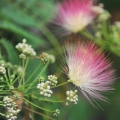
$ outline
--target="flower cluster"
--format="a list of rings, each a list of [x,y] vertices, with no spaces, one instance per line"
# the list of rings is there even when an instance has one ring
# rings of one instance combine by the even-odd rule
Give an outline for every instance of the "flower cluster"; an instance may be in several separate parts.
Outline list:
[[[20,95],[18,94],[16,94],[13,96],[15,100],[16,100],[20,99]]]
[[[1,74],[5,74],[6,72],[5,65],[4,64],[0,64],[0,72]]]
[[[115,23],[114,24],[118,31],[120,31],[120,21],[115,21]],[[117,31],[116,30],[116,32],[117,32]]]
[[[40,83],[37,85],[37,87],[40,91],[40,95],[46,96],[47,97],[51,97],[51,94],[53,94],[52,90],[50,90],[51,86],[56,86],[57,82],[58,84],[57,77],[54,75],[50,75],[49,74],[48,79],[45,83],[44,80],[44,79],[41,75],[38,79]]]
[[[99,22],[107,20],[111,17],[110,13],[106,10],[105,11],[104,6],[101,2],[98,6],[94,6],[93,9],[97,14],[98,12],[98,18],[97,19]]]
[[[63,3],[61,3],[59,8],[57,16],[54,22],[56,25],[60,26],[64,29],[63,34],[70,34],[72,31],[72,33],[76,33],[80,31],[86,27],[94,18],[96,15],[96,14],[93,10],[93,4],[91,0],[64,0]]]
[[[55,75],[50,75],[48,76],[48,80],[49,80],[51,85],[54,86],[58,83],[57,78]]]
[[[17,119],[17,115],[20,111],[21,110],[17,108],[17,104],[10,98],[8,96],[4,97],[3,101],[4,105],[4,106],[7,110],[7,113],[6,118],[9,120],[16,120]]]
[[[39,82],[44,82],[44,77],[41,76],[38,78]]]
[[[3,100],[0,101],[1,106],[5,107],[6,111],[5,114],[0,112],[0,115],[5,116],[9,120],[17,120],[17,115],[21,110],[23,108],[30,112],[33,112],[47,117],[47,116],[31,109],[29,106],[33,106],[32,108],[36,107],[38,109],[44,110],[50,112],[54,112],[53,115],[57,117],[60,113],[60,109],[52,110],[48,110],[38,105],[38,101],[45,101],[55,103],[66,102],[66,106],[70,103],[77,104],[78,100],[77,90],[66,90],[66,99],[57,101],[50,98],[53,94],[53,89],[69,83],[73,83],[77,87],[93,106],[96,107],[100,105],[95,100],[108,101],[107,97],[104,94],[114,89],[112,85],[115,79],[114,76],[114,70],[111,68],[112,66],[111,62],[108,60],[98,47],[94,43],[86,41],[81,41],[78,37],[80,31],[80,36],[84,38],[90,38],[90,40],[95,40],[96,43],[104,48],[112,43],[112,44],[108,49],[115,52],[120,55],[120,47],[119,43],[120,39],[120,21],[109,27],[108,19],[110,18],[110,14],[104,9],[102,3],[95,7],[93,0],[61,0],[63,1],[59,4],[57,14],[54,20],[54,25],[58,27],[63,31],[56,30],[63,35],[67,35],[71,34],[69,39],[63,42],[63,53],[60,62],[62,62],[62,67],[64,71],[68,78],[68,81],[58,84],[58,79],[55,75],[51,75],[45,76],[46,80],[41,76],[46,70],[49,64],[55,62],[55,56],[44,52],[38,56],[32,46],[27,43],[26,39],[16,45],[16,49],[20,52],[19,58],[20,61],[16,60],[16,63],[19,63],[19,65],[13,65],[10,63],[5,63],[4,61],[0,61],[0,83],[1,83],[0,87]],[[53,40],[57,40],[56,39],[48,28],[42,25],[42,32],[45,36],[54,46],[59,56],[60,54],[58,47],[59,43]],[[2,51],[0,54],[0,60],[5,59],[6,62],[8,60],[6,59],[15,58],[10,56],[6,57],[2,56]],[[30,57],[35,58],[33,59],[39,58],[33,67],[30,63],[34,63],[34,61],[30,61]],[[2,48],[6,47],[5,48],[8,54],[9,54],[7,47],[9,44],[5,46],[5,42]],[[42,69],[41,66],[42,62],[47,63]],[[39,63],[35,70],[30,70],[33,68]],[[36,96],[38,92],[41,95]],[[118,49],[114,50],[114,47]],[[39,81],[37,85],[35,83]],[[0,43],[2,46],[2,41]],[[90,24],[88,28],[87,26]],[[14,60],[12,63],[14,64]],[[32,102],[37,101],[34,103]],[[30,65],[30,67],[27,66]],[[45,97],[45,99],[42,98]],[[28,112],[25,113],[28,114]]]
[[[74,41],[74,43],[69,41],[65,41],[65,46],[67,54],[65,52],[66,64],[67,62],[67,67],[63,66],[66,68],[65,72],[68,76],[71,82],[78,87],[81,91],[86,97],[93,106],[94,106],[92,99],[97,99],[105,101],[108,99],[101,93],[104,93],[108,91],[113,90],[112,86],[114,79],[114,70],[111,69],[111,63],[106,59],[104,54],[100,52],[100,50],[96,47],[94,43],[89,42],[83,43],[85,42]]]
[[[66,100],[74,103],[75,104],[77,104],[78,99],[78,95],[76,95],[77,91],[78,90],[73,91],[71,90],[66,92],[67,97]],[[65,104],[68,105],[68,102]]]
[[[104,21],[108,20],[111,16],[109,12],[108,11],[103,9],[103,12],[100,13],[98,17],[98,21]]]
[[[37,85],[37,87],[40,91],[40,95],[42,95],[47,97],[51,97],[52,92],[53,93],[51,89],[50,91],[50,84],[49,86],[50,82],[51,81],[45,81],[47,82],[42,82]]]
[[[27,56],[36,56],[36,52],[34,50],[30,44],[29,46],[26,42],[26,38],[25,40],[24,38],[22,43],[18,43],[18,45],[16,45],[16,49],[19,49],[17,50],[23,53],[22,56],[23,58],[23,54]],[[21,56],[20,55],[20,57],[21,57]]]
[[[22,53],[19,55],[19,58],[24,59],[26,59],[26,55]]]
[[[22,66],[14,65],[13,68],[15,72],[15,74],[22,75],[24,71]]]
[[[49,61],[51,62],[49,63],[54,63],[55,61],[55,57],[52,55],[44,52],[37,58],[39,58],[45,63]]]
[[[60,110],[58,109],[55,110],[53,115],[56,116],[58,116],[60,114]]]

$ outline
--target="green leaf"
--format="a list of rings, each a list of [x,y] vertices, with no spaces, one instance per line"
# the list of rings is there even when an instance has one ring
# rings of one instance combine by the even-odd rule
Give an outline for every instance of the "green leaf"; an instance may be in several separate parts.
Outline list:
[[[11,23],[12,22],[6,21],[0,21],[0,28],[8,30],[15,33],[16,34],[20,35],[22,37],[27,39],[28,43],[32,45],[34,48],[38,47],[38,45],[42,45],[41,46],[45,45],[46,42],[41,38],[38,37],[27,31],[19,26],[16,25]]]
[[[17,11],[15,7],[13,9],[12,6],[8,6],[10,7],[3,7],[5,8],[1,9],[1,12],[7,19],[12,20],[12,21],[17,23],[21,25],[28,26],[36,26],[36,21],[33,19],[32,19],[21,11],[22,10],[17,8]]]
[[[1,40],[0,38],[0,43],[5,49],[7,53],[9,61],[14,64],[17,64],[19,60],[18,55],[16,51],[14,46],[8,41],[4,38],[2,38]]]
[[[7,0],[7,2],[0,2],[0,3],[2,6],[0,9],[0,13],[6,17],[6,19],[11,20],[9,21],[16,22],[18,24],[25,26],[38,26],[39,23],[46,23],[54,14],[55,9],[53,1],[49,0],[25,0],[17,1],[19,0],[9,1]]]

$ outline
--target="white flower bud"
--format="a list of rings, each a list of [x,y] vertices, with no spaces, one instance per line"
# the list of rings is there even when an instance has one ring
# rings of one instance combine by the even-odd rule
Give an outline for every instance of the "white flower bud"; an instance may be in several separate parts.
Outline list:
[[[78,99],[78,95],[76,95],[77,91],[76,89],[74,92],[71,90],[66,92],[67,97],[66,100],[74,103],[75,105],[77,103]],[[68,102],[67,101],[67,103],[68,103]]]
[[[47,81],[44,83],[43,82],[38,84],[37,87],[40,91],[40,94],[46,96],[46,97],[50,97],[53,92],[50,90],[50,86],[48,84],[51,82]]]
[[[54,109],[54,114],[52,115],[57,116],[60,114],[60,110],[56,109],[55,111]]]
[[[35,56],[36,54],[36,53],[32,47],[32,46],[27,44],[26,41],[26,39],[23,39],[23,43],[19,43],[16,45],[16,49],[17,49],[24,54],[28,56]]]

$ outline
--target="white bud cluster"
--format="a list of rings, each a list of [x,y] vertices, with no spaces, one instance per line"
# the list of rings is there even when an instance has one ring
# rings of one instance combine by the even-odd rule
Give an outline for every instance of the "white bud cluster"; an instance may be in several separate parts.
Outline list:
[[[52,92],[53,93],[51,89],[50,91],[50,84],[49,86],[50,82],[48,81],[44,82],[46,83],[42,82],[37,85],[37,87],[40,91],[40,95],[46,96],[47,97],[51,97]]]
[[[2,77],[0,77],[0,82],[3,82],[4,80],[4,78]]]
[[[32,47],[31,45],[26,44],[26,38],[25,40],[24,38],[22,43],[18,43],[16,46],[16,50],[17,49],[24,54],[30,56],[35,56],[36,54],[36,53]]]
[[[12,68],[14,66],[9,62],[8,61],[5,65],[6,68]]]
[[[115,28],[116,26],[120,31],[120,21],[115,21],[114,26],[115,24]]]
[[[23,73],[23,69],[20,65],[17,70],[18,73]]]
[[[98,20],[99,22],[102,21],[108,20],[111,16],[109,12],[108,11],[104,9],[104,6],[101,2],[98,6],[94,6],[92,9],[94,13],[95,12],[98,16]]]
[[[7,110],[7,113],[6,118],[9,120],[16,120],[17,119],[17,115],[20,111],[20,109],[17,109],[17,105],[12,99],[7,96],[6,97],[5,96],[3,100],[4,106]]]
[[[16,120],[17,119],[17,115],[20,111],[20,109],[14,110],[13,108],[9,108],[8,110],[8,114],[6,116],[7,119],[10,120]]]
[[[67,97],[66,100],[71,102],[75,104],[77,104],[78,99],[78,95],[76,95],[77,91],[78,90],[73,91],[71,90],[66,92]],[[68,105],[68,102],[65,104]]]
[[[95,37],[99,39],[103,38],[102,37],[102,35],[100,31],[98,31],[95,33]]]
[[[56,62],[55,61],[55,57],[52,55],[44,52],[40,55],[40,59],[45,63],[45,62],[50,61],[52,63]]]
[[[99,15],[100,14],[104,12],[104,9],[102,7],[98,6],[94,6],[92,9],[92,11]]]
[[[0,72],[1,74],[5,74],[6,72],[5,66],[2,62],[2,64],[0,64]]]
[[[49,75],[48,78],[49,82],[50,80],[50,85],[55,86],[56,86],[57,82],[58,84],[57,77],[54,75]]]
[[[22,53],[19,55],[19,58],[24,59],[26,59],[26,55]]]
[[[39,82],[44,82],[44,77],[41,76],[38,78]]]
[[[14,65],[13,68],[15,72],[15,74],[22,75],[24,71],[22,67],[20,66]]]
[[[50,54],[49,53],[49,58],[51,63],[55,63],[55,56]]]
[[[15,101],[16,100],[20,99],[20,95],[19,94],[15,94],[14,97]]]
[[[105,21],[109,19],[111,17],[110,13],[106,10],[104,10],[100,15],[99,13],[98,19],[99,23],[101,21]]]
[[[14,89],[14,86],[9,86],[9,89],[12,90]]]
[[[55,109],[57,110],[54,110],[54,114],[52,115],[57,116],[60,114],[60,110],[59,109]]]
[[[104,12],[104,8],[103,10],[104,5],[101,3],[99,3],[98,6],[94,6],[92,7],[92,11],[99,15],[100,14]]]
[[[120,22],[117,22],[117,21],[112,25],[111,26],[111,31],[112,31],[111,35],[113,39],[113,43],[114,42],[113,44],[115,45],[115,47],[119,47],[120,46],[119,42],[120,38],[120,33],[119,35],[120,31]],[[116,45],[116,44],[117,44],[118,45]]]

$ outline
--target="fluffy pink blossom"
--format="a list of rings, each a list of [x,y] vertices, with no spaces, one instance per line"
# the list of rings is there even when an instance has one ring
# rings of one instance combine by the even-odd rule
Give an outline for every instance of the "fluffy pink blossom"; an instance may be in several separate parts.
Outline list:
[[[63,34],[68,34],[72,32],[75,33],[79,32],[81,30],[85,27],[92,21],[95,16],[95,13],[93,9],[94,6],[93,5],[92,0],[64,0],[62,4],[61,2],[58,12],[57,17],[55,21],[55,25],[56,24],[62,27],[65,33]]]
[[[66,66],[64,66],[64,70],[67,75],[72,83],[79,88],[79,89],[85,96],[94,107],[96,107],[96,105],[100,105],[95,101],[98,100],[107,101],[108,99],[103,95],[107,92],[108,92],[113,89],[112,85],[114,80],[114,70],[112,70],[110,61],[106,58],[104,54],[100,52],[100,50],[96,47],[94,43],[76,41],[72,42],[66,41],[65,44],[64,49],[65,47],[65,55],[64,60],[65,60],[63,64],[65,65],[66,63]]]

